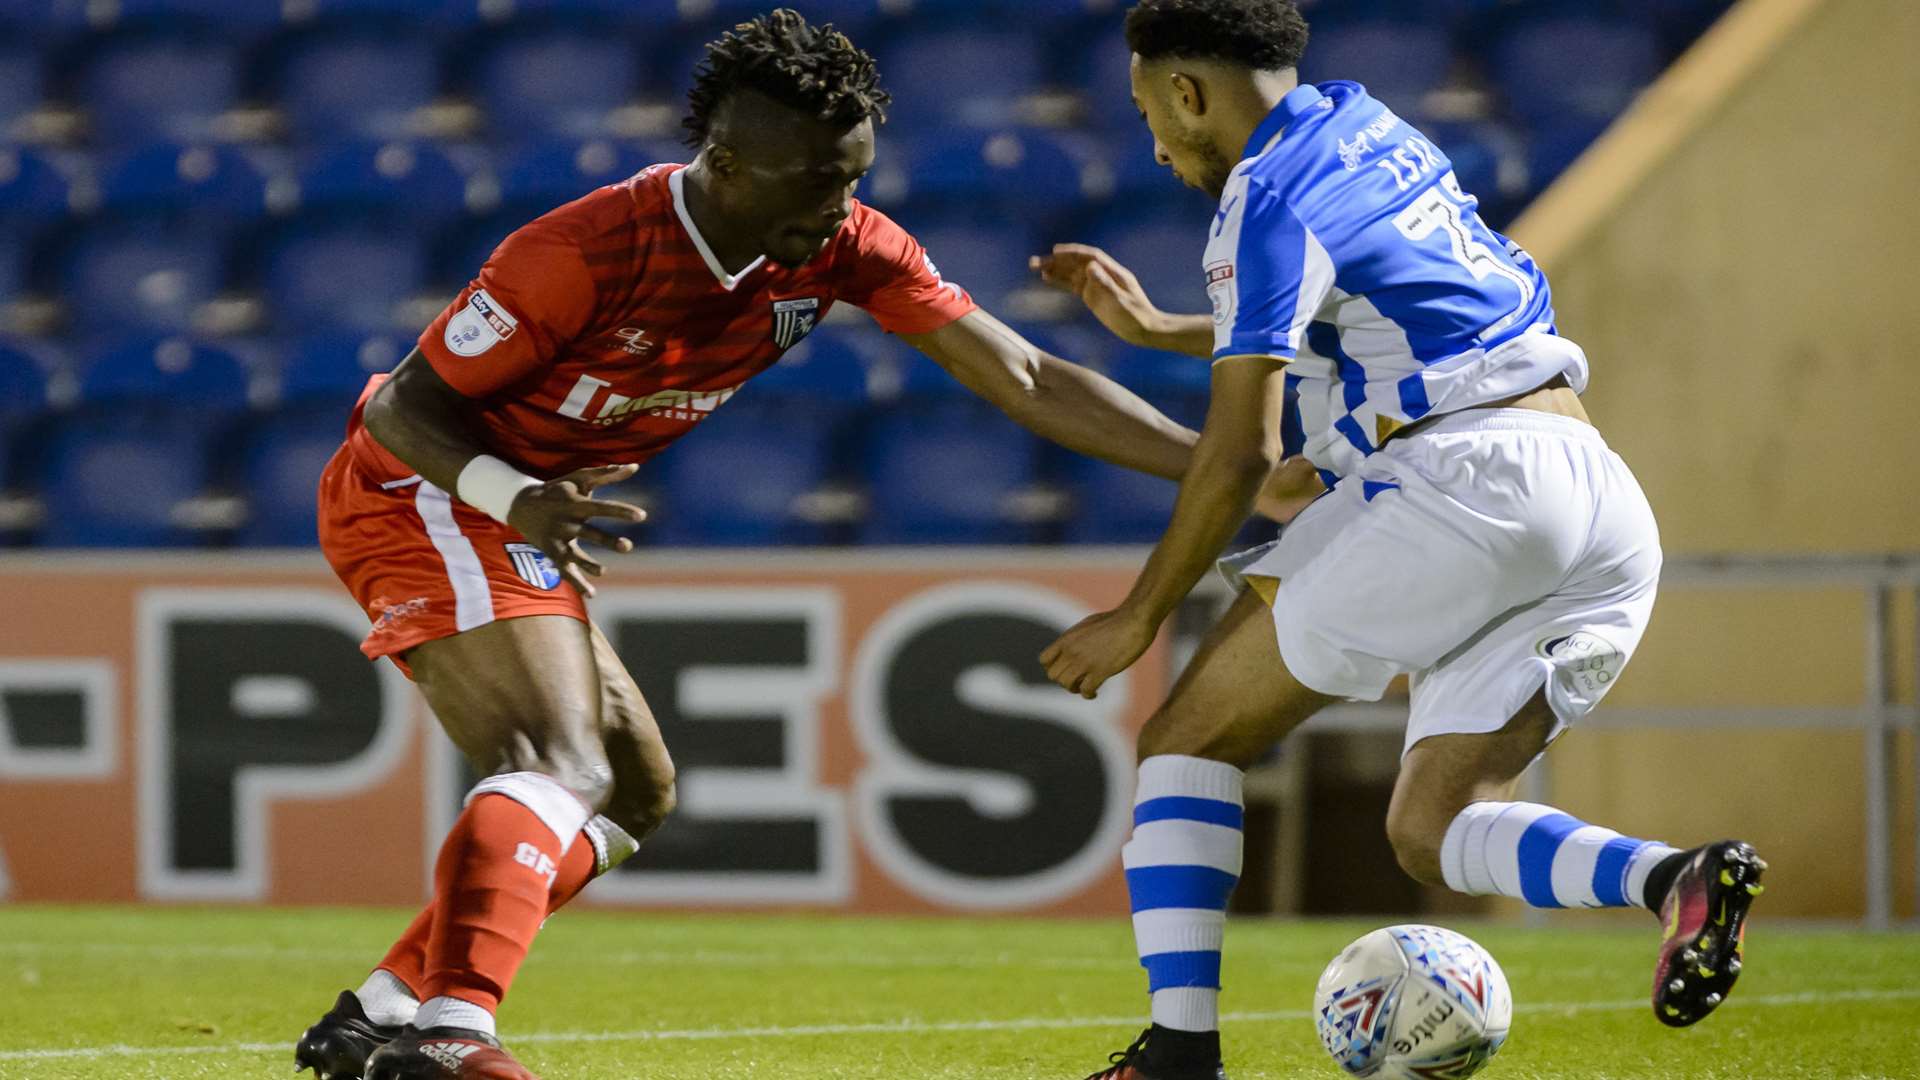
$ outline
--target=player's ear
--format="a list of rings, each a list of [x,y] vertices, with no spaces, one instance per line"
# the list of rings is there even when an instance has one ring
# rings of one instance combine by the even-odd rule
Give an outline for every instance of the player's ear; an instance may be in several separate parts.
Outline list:
[[[709,142],[702,150],[709,171],[718,178],[730,179],[738,172],[739,164],[738,157],[732,148],[724,143]]]
[[[1168,76],[1176,105],[1182,111],[1196,117],[1205,115],[1208,103],[1203,86],[1196,78],[1186,72],[1173,72]]]

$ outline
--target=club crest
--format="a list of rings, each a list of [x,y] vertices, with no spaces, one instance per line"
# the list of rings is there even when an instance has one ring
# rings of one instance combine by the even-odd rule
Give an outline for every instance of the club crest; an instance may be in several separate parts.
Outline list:
[[[777,346],[783,350],[790,348],[810,333],[817,323],[820,301],[817,296],[773,301],[773,338]]]
[[[552,590],[561,582],[561,575],[554,561],[536,546],[520,543],[509,543],[504,546],[519,577],[530,585],[543,590]]]

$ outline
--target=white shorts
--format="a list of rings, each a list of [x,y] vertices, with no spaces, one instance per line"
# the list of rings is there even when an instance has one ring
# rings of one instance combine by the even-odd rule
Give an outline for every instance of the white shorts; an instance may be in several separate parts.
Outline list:
[[[1492,732],[1504,726],[1544,684],[1560,730],[1592,709],[1622,672],[1650,617],[1662,560],[1655,520],[1635,477],[1594,428],[1572,419],[1527,410],[1476,410],[1440,419],[1419,432],[1390,442],[1300,515],[1274,544],[1223,561],[1228,578],[1239,576],[1271,601],[1280,651],[1289,671],[1307,686],[1332,696],[1377,701],[1394,676],[1411,675],[1411,708],[1405,748],[1432,734]]]

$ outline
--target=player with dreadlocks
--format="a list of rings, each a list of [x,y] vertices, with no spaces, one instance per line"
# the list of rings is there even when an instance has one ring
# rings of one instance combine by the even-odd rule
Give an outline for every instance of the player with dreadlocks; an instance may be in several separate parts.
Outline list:
[[[437,857],[433,898],[358,990],[347,992],[297,1043],[296,1063],[330,1079],[435,1080],[531,1077],[496,1040],[494,1014],[544,919],[638,847],[674,807],[674,768],[647,703],[583,604],[602,569],[581,543],[627,552],[632,544],[588,524],[592,518],[641,521],[641,509],[594,495],[690,430],[813,328],[836,301],[858,306],[1021,424],[1074,450],[1169,478],[1183,474],[1196,437],[1106,378],[1040,352],[946,281],[911,235],[852,196],[874,158],[875,129],[887,103],[873,60],[839,32],[784,9],[743,24],[710,45],[691,94],[691,164],[659,164],[550,212],[511,234],[391,375],[371,382],[321,483],[320,539],[327,558],[373,622],[362,651],[407,669],[451,738],[485,779],[474,788]]]

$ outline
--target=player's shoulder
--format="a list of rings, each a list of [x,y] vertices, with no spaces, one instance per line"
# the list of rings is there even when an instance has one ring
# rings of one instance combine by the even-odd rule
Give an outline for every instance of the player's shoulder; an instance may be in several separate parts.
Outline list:
[[[587,250],[605,245],[612,238],[628,237],[668,227],[674,222],[671,196],[666,179],[680,165],[659,163],[642,170],[626,180],[595,189],[536,218],[519,231],[549,242],[566,242]]]
[[[1359,84],[1348,81],[1333,81],[1300,88],[1312,94],[1287,124],[1285,131],[1240,164],[1253,189],[1295,204],[1315,190],[1342,183],[1379,151],[1399,144],[1411,130],[1406,122]]]

